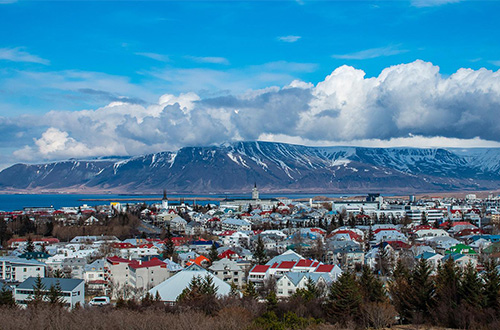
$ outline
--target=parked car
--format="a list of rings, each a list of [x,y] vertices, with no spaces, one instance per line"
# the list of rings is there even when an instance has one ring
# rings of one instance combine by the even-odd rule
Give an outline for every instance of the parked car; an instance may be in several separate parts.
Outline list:
[[[94,297],[89,303],[90,306],[105,306],[110,305],[110,298],[106,296],[101,296],[97,297]]]

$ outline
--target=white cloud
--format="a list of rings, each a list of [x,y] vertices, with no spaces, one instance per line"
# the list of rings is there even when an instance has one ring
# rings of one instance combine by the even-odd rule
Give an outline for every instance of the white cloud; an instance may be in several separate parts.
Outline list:
[[[228,65],[230,64],[229,60],[223,57],[201,57],[191,56],[187,56],[185,57],[195,62],[200,63],[220,64]]]
[[[373,48],[347,54],[342,54],[332,55],[333,58],[340,59],[349,59],[358,60],[371,59],[375,58],[382,57],[397,55],[403,53],[408,52],[408,50],[400,49],[394,46],[386,46],[388,47]]]
[[[411,2],[412,6],[419,7],[428,7],[439,6],[447,4],[456,3],[464,1],[465,0],[411,0]]]
[[[49,61],[40,57],[36,55],[31,54],[27,52],[20,47],[14,48],[0,48],[0,60],[4,60],[16,62],[21,62],[36,63],[45,65],[49,65],[50,63]]]
[[[301,36],[291,35],[287,35],[289,36],[284,36],[278,37],[278,40],[283,41],[281,42],[293,43],[297,42],[300,38],[301,40]]]
[[[152,59],[158,61],[163,62],[167,62],[170,60],[168,56],[166,55],[156,53],[146,52],[136,52],[135,55],[141,56]]]
[[[14,158],[37,161],[73,157],[84,157],[104,155],[134,155],[165,150],[172,150],[185,146],[218,144],[229,141],[246,140],[262,140],[288,142],[312,145],[356,145],[380,147],[396,146],[443,147],[500,146],[500,123],[497,118],[500,105],[500,71],[461,69],[449,76],[442,76],[438,66],[420,60],[411,63],[392,66],[385,69],[376,77],[366,78],[364,72],[349,66],[341,66],[316,85],[292,79],[281,87],[273,86],[232,95],[228,93],[214,97],[201,97],[198,93],[166,94],[150,105],[117,101],[95,110],[69,111],[52,111],[42,116],[25,116],[9,120],[0,118],[0,129],[20,137],[23,142],[16,142]],[[219,71],[207,71],[207,78],[215,72],[223,75],[215,79],[229,78]],[[289,65],[285,63],[268,64],[268,68],[274,68]],[[0,143],[8,143],[5,137],[0,137]],[[230,79],[229,84],[238,82]]]

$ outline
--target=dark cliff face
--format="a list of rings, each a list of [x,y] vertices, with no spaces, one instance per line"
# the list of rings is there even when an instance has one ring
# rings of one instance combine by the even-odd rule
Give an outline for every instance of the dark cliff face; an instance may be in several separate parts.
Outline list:
[[[0,190],[46,189],[61,190],[71,187],[75,189],[110,190],[126,192],[157,192],[165,188],[173,192],[213,193],[249,191],[255,181],[263,191],[293,191],[354,193],[372,191],[395,192],[496,189],[500,186],[500,149],[447,150],[443,149],[334,147],[314,147],[264,142],[238,142],[214,147],[187,147],[174,152],[164,152],[114,161],[107,160],[89,161],[68,161],[37,165],[17,164],[0,172]]]

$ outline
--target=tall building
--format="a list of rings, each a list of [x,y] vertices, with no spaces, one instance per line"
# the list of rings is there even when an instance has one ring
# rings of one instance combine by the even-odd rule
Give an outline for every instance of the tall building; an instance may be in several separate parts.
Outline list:
[[[259,192],[257,188],[256,183],[254,183],[254,188],[252,190],[252,199],[254,200],[258,200],[259,198]]]

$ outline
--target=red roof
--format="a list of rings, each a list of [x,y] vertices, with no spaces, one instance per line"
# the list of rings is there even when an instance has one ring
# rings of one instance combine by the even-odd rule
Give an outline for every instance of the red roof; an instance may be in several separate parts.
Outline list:
[[[157,258],[152,258],[151,260],[142,262],[135,262],[130,264],[130,268],[138,269],[139,268],[143,268],[158,267],[165,268],[167,267],[166,263],[165,263]]]
[[[140,248],[151,248],[155,247],[153,244],[149,243],[148,244],[144,244],[137,246]]]
[[[454,227],[460,225],[464,225],[475,226],[470,223],[465,221],[459,221],[457,222],[452,222],[451,226]]]
[[[112,246],[113,248],[124,249],[131,248],[135,248],[136,246],[132,245],[134,244],[128,243],[113,243]]]
[[[221,259],[225,258],[232,259],[230,258],[234,257],[238,258],[240,256],[237,253],[229,249],[218,255],[219,258]]]
[[[119,263],[129,263],[127,264],[133,263],[138,261],[122,258],[117,256],[107,257],[107,261],[115,265]]]
[[[387,243],[392,246],[391,247],[395,248],[399,248],[408,249],[412,246],[402,241],[388,241],[385,243]]]
[[[335,266],[336,265],[320,265],[316,268],[315,272],[322,273],[328,273],[332,271]]]
[[[313,264],[313,260],[306,259],[302,259],[298,261],[295,265],[295,267],[309,267]]]
[[[296,263],[295,261],[284,261],[280,263],[277,268],[280,269],[289,269],[293,268]]]
[[[251,273],[266,273],[270,266],[266,265],[256,265],[251,271]]]

